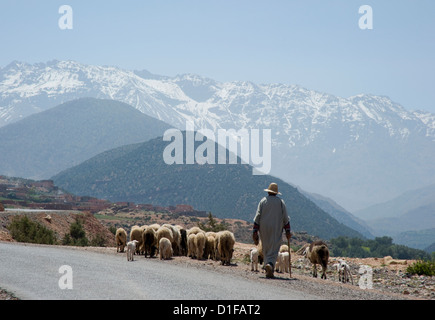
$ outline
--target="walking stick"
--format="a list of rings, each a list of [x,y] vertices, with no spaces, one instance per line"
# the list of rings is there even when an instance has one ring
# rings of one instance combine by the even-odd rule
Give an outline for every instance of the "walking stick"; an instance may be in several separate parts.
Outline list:
[[[292,269],[291,254],[290,243],[290,239],[287,239],[288,241],[289,258],[289,269],[290,279],[292,276]]]

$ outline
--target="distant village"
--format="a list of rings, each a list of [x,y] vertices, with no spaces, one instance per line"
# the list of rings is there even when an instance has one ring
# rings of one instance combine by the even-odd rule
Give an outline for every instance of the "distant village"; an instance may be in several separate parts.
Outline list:
[[[100,199],[87,196],[77,196],[63,191],[56,186],[52,180],[45,180],[37,181],[15,178],[11,178],[0,175],[0,202],[5,207],[16,207],[33,209],[56,210],[70,210],[87,211],[94,213],[116,206],[119,208],[167,213],[178,215],[205,217],[207,216],[206,211],[199,211],[194,209],[191,205],[183,204],[178,204],[174,206],[167,206],[167,207],[150,204],[137,204],[133,202],[111,202],[107,200]]]

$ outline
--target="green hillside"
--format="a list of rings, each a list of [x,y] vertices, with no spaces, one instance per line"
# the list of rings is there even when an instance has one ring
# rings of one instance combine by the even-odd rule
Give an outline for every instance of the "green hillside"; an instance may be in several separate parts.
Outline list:
[[[45,111],[29,116],[22,120],[0,128],[0,174],[35,179],[45,179],[61,171],[78,164],[104,151],[124,145],[146,141],[161,135],[170,125],[148,116],[128,105],[117,101],[88,98],[84,98],[65,103]]]
[[[160,137],[147,142],[125,146],[108,151],[98,155],[77,166],[61,172],[52,178],[58,186],[78,195],[87,195],[114,201],[132,201],[138,203],[147,203],[166,206],[180,204],[190,204],[198,210],[210,211],[218,218],[235,218],[252,221],[256,211],[259,200],[267,194],[263,190],[272,182],[278,183],[282,197],[286,203],[291,220],[293,231],[306,231],[310,234],[327,239],[338,236],[363,237],[358,232],[340,223],[322,210],[304,196],[295,188],[277,178],[266,175],[252,175],[252,168],[248,165],[234,164],[200,165],[196,164],[192,165],[181,164],[167,165],[163,160],[163,151],[168,144]]]

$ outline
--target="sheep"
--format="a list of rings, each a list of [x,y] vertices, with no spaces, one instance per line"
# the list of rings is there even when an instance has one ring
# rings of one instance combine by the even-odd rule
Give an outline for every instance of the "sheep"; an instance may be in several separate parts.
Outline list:
[[[203,230],[198,227],[195,226],[193,227],[188,230],[187,231],[187,236],[189,236],[191,234],[206,233]]]
[[[118,228],[116,231],[115,237],[115,241],[117,246],[117,252],[123,252],[127,242],[127,235],[126,231],[122,228]]]
[[[188,251],[187,242],[187,232],[185,228],[179,225],[175,226],[177,227],[180,233],[180,252],[179,254],[183,256],[187,256]]]
[[[205,236],[206,234],[206,238],[207,237],[211,236],[215,238],[217,237],[217,233],[212,231],[208,231],[210,232],[206,232]]]
[[[206,240],[205,233],[203,232],[198,232],[195,237],[195,246],[197,251],[196,258],[199,260],[203,258],[205,245],[206,245]]]
[[[156,251],[157,247],[157,237],[156,232],[153,228],[149,226],[143,232],[143,242],[145,258],[149,254],[150,257],[153,257]]]
[[[160,225],[156,223],[148,226],[152,228],[156,231],[157,233],[157,231],[160,227]]]
[[[163,237],[159,240],[159,250],[160,260],[164,260],[171,259],[173,254],[172,244],[170,240],[168,239],[169,238]]]
[[[279,252],[288,252],[289,250],[289,249],[288,245],[284,244],[283,243],[280,247]]]
[[[212,235],[210,235],[206,237],[206,240],[205,245],[203,258],[205,259],[209,259],[209,258],[213,260],[215,259],[215,237]]]
[[[317,277],[317,264],[320,264],[322,267],[322,274],[321,278],[326,280],[326,271],[328,263],[329,255],[329,251],[328,246],[324,242],[319,240],[312,243],[307,247],[305,251],[306,257],[313,265],[313,277]]]
[[[134,261],[134,253],[139,242],[136,240],[132,240],[127,243],[127,261]]]
[[[280,246],[279,253],[287,252],[288,254],[289,249],[288,245],[284,244],[283,244]],[[281,267],[280,265],[281,265],[280,257],[278,255],[277,260],[275,266],[275,270],[279,272],[282,272],[280,271]]]
[[[161,237],[162,238],[165,237],[171,242],[171,245],[173,240],[173,235],[172,230],[166,227],[162,226],[157,230],[156,234],[157,236],[157,242],[159,245]]]
[[[175,226],[168,224],[164,224],[161,226],[166,227],[172,231],[173,237],[172,242],[173,254],[177,256],[180,255],[180,249],[181,235],[179,229]]]
[[[278,254],[277,264],[278,268],[278,272],[285,273],[289,273],[290,258],[289,253],[288,251],[280,252]]]
[[[143,231],[141,227],[137,226],[133,226],[130,232],[130,241],[135,240],[139,241],[136,247],[136,253],[139,254],[140,254],[141,247],[143,243],[143,237],[142,235]]]
[[[195,242],[196,234],[190,234],[187,238],[188,252],[188,256],[194,259],[196,258],[197,251],[196,248]]]
[[[254,271],[254,268],[257,273],[258,271],[259,253],[259,252],[257,248],[251,248],[250,253],[250,257],[251,271]]]
[[[234,249],[233,249],[235,242],[234,234],[231,232],[227,230],[223,231],[218,232],[217,236],[218,244],[218,252],[221,262],[222,265],[226,265],[224,264],[230,265],[230,263],[233,253]]]
[[[350,269],[349,265],[343,260],[339,260],[338,267],[337,266],[339,277],[339,282],[344,282],[342,283],[349,282],[349,278],[351,281],[353,286],[353,278]]]

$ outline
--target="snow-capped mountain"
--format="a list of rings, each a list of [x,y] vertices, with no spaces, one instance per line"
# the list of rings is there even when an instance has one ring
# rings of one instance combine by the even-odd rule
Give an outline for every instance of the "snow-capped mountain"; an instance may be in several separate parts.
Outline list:
[[[196,75],[188,74],[171,77],[154,75],[146,71],[130,71],[113,67],[85,65],[72,61],[53,61],[32,65],[15,61],[0,70],[0,126],[4,125],[70,100],[85,97],[108,98],[128,103],[144,113],[185,130],[187,120],[194,121],[195,128],[226,129],[257,129],[267,128],[272,130],[272,174],[312,192],[316,192],[332,198],[348,209],[354,209],[389,199],[407,190],[435,183],[435,143],[435,115],[419,111],[411,112],[386,97],[361,94],[350,98],[343,98],[310,90],[294,85],[272,84],[255,84],[251,82],[219,82]]]

